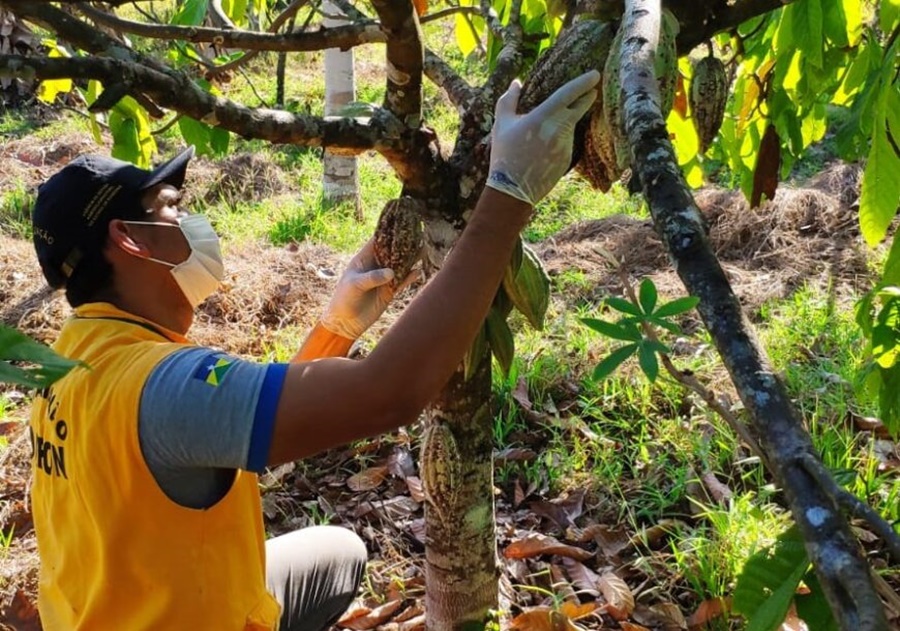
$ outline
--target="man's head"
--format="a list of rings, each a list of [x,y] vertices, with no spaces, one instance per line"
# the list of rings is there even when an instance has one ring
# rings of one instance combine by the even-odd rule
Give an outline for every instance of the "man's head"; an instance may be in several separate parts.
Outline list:
[[[146,221],[148,212],[152,210],[146,206],[146,197],[162,187],[180,189],[183,185],[187,165],[194,152],[192,146],[151,172],[122,161],[97,155],[79,156],[40,186],[32,214],[34,246],[46,280],[53,288],[65,288],[69,303],[75,306],[94,299],[111,285],[113,271],[103,252],[107,241],[110,221],[117,219],[129,221]]]

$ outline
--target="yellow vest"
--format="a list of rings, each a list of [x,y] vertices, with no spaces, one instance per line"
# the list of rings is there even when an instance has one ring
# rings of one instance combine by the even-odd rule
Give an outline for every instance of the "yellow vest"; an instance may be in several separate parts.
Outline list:
[[[87,362],[89,369],[78,368],[36,397],[31,419],[33,458],[32,508],[40,558],[39,612],[47,631],[96,630],[269,630],[277,628],[280,607],[265,587],[265,534],[256,474],[239,471],[228,494],[213,507],[203,510],[184,508],[171,500],[160,490],[142,455],[138,435],[138,411],[142,387],[154,367],[166,356],[190,344],[185,338],[102,302],[80,307],[64,325],[55,347],[60,354]]]

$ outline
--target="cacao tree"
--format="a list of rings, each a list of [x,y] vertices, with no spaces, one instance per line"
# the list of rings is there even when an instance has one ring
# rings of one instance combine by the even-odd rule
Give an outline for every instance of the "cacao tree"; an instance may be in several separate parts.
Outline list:
[[[837,485],[820,462],[781,381],[769,365],[706,238],[705,229],[689,189],[702,183],[702,162],[711,156],[728,164],[735,180],[754,203],[772,198],[778,182],[805,148],[823,136],[828,106],[844,108],[850,119],[837,133],[845,158],[867,158],[860,209],[862,232],[872,244],[884,238],[900,201],[900,155],[891,130],[900,129],[897,56],[900,10],[896,0],[869,3],[852,0],[669,0],[663,10],[658,0],[567,2],[535,0],[497,0],[429,8],[404,0],[371,0],[375,16],[348,0],[331,0],[350,19],[346,25],[280,31],[305,4],[296,1],[272,17],[264,0],[247,3],[185,0],[170,23],[126,20],[116,15],[117,3],[7,1],[2,3],[20,19],[52,34],[54,45],[44,57],[0,53],[0,76],[53,83],[70,79],[83,86],[91,114],[106,117],[119,155],[146,165],[153,151],[149,119],[174,112],[186,140],[211,153],[225,150],[229,134],[325,149],[350,156],[373,149],[387,160],[401,181],[404,207],[415,208],[422,223],[428,268],[436,268],[461,231],[487,176],[493,105],[512,79],[522,74],[532,90],[550,90],[587,67],[604,72],[602,98],[579,127],[573,165],[601,191],[630,173],[630,185],[644,195],[658,230],[689,293],[699,298],[698,309],[747,409],[750,423],[782,486],[827,600],[841,629],[887,629],[885,614],[843,513],[867,518],[900,562],[900,544],[892,527]],[[426,495],[427,626],[434,631],[483,628],[498,600],[492,490],[490,380],[492,354],[507,367],[514,352],[506,318],[514,306],[539,328],[546,305],[547,283],[537,258],[524,245],[514,258],[481,335],[450,382],[428,411],[421,466]],[[298,52],[376,44],[385,48],[385,99],[362,116],[324,117],[248,106],[224,98],[213,80],[261,51]],[[871,331],[877,363],[873,380],[896,410],[894,314],[899,254],[892,248],[882,287],[859,312]],[[488,70],[485,81],[473,86],[423,43],[421,23],[446,17],[456,20],[456,35],[463,51],[482,55]],[[459,129],[452,152],[444,154],[422,111],[422,77],[434,82],[459,111]],[[130,43],[135,37],[165,40],[180,53],[163,59],[138,52]],[[202,26],[207,19],[222,21],[223,11],[231,25]],[[318,26],[315,5],[306,23]],[[214,56],[201,54],[200,46],[211,46]]]

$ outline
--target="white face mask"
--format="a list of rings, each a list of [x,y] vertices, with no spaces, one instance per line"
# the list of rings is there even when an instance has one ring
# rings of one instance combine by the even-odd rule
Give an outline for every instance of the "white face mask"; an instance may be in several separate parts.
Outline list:
[[[173,276],[191,306],[195,308],[215,291],[224,277],[224,268],[220,249],[218,236],[206,217],[197,213],[181,218],[178,225],[160,222],[125,221],[126,224],[147,225],[156,225],[180,228],[186,239],[191,251],[189,257],[181,263],[177,264],[151,257],[147,259],[169,267]]]

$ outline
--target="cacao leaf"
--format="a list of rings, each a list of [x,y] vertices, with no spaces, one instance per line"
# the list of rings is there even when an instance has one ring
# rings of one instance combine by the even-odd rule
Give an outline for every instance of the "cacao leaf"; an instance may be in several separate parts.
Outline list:
[[[784,620],[801,579],[809,568],[809,561],[799,529],[795,526],[779,536],[773,547],[759,551],[748,559],[741,574],[738,579],[733,598],[734,609],[748,619],[747,631],[774,631]]]
[[[606,611],[615,619],[620,623],[630,617],[635,607],[634,595],[626,582],[614,573],[608,572],[600,576],[598,586],[604,598],[607,602]]]
[[[761,203],[763,194],[769,200],[774,199],[778,184],[781,156],[780,140],[774,125],[769,124],[760,143],[753,179],[753,186],[751,198],[751,207],[758,207]]]
[[[504,558],[517,559],[530,558],[543,555],[557,555],[574,559],[578,561],[584,561],[592,557],[593,553],[580,548],[562,543],[553,537],[538,533],[534,533],[513,542],[503,550]]]
[[[570,558],[563,558],[563,564],[571,580],[581,593],[596,597],[600,594],[597,588],[599,579],[599,575],[580,562]]]
[[[543,329],[544,319],[549,305],[550,289],[550,280],[540,260],[531,248],[526,245],[522,244],[522,260],[517,272],[513,276],[512,265],[507,266],[503,281],[503,287],[513,304],[526,318],[535,329],[539,330]]]
[[[795,596],[796,609],[800,618],[807,623],[809,629],[816,631],[838,631],[838,626],[815,572],[811,570],[802,579],[809,591],[805,594],[799,594]]]
[[[493,306],[489,311],[486,323],[486,338],[492,352],[496,358],[504,374],[508,375],[511,368],[515,352],[514,347],[514,339],[505,317]]]
[[[390,469],[386,466],[370,467],[351,476],[347,480],[346,484],[352,491],[359,492],[372,490],[380,486],[387,476]]]
[[[42,388],[50,385],[64,376],[76,366],[88,367],[83,363],[60,356],[50,348],[32,339],[15,329],[0,324],[0,383],[13,384],[31,388]],[[18,361],[25,362],[30,366],[22,367],[10,364],[9,361]]]
[[[464,379],[467,381],[473,377],[478,366],[484,355],[488,351],[487,340],[486,324],[483,324],[479,330],[473,343],[468,350],[463,361],[463,365]]]
[[[871,146],[863,175],[859,207],[861,232],[868,244],[873,247],[883,239],[891,222],[896,214],[900,196],[900,180],[896,176],[900,169],[900,159],[895,153],[888,139],[884,113],[879,111],[871,140]]]

